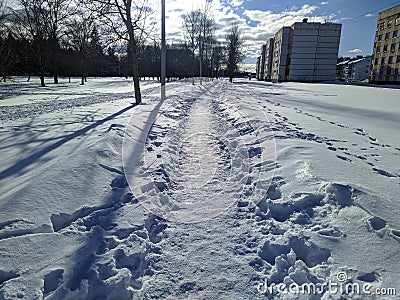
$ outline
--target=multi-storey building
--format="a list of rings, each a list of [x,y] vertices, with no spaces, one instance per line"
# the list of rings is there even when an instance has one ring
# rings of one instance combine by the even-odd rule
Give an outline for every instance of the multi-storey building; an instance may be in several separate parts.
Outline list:
[[[264,76],[263,80],[268,81],[272,80],[271,79],[271,75],[273,59],[274,39],[275,38],[270,38],[267,42],[265,46],[264,67]]]
[[[261,57],[260,55],[257,59],[256,68],[256,79],[260,80],[261,63]]]
[[[265,56],[266,46],[264,43],[261,48],[260,63],[260,67],[259,78],[257,79],[262,80],[264,79],[265,69]]]
[[[325,81],[334,80],[336,76],[336,68],[341,30],[341,24],[311,22],[310,24],[305,18],[302,22],[295,22],[292,26],[281,28],[275,35],[275,39],[273,55],[272,73],[271,80],[274,81]]]
[[[275,35],[272,62],[271,77],[271,81],[279,81],[288,80],[289,67],[288,69],[290,58],[290,52],[289,50],[291,27],[282,27]]]
[[[370,80],[373,82],[400,82],[400,76],[399,72],[400,64],[400,51],[399,46],[400,36],[399,32],[400,28],[400,5],[394,7],[379,13],[374,45]]]

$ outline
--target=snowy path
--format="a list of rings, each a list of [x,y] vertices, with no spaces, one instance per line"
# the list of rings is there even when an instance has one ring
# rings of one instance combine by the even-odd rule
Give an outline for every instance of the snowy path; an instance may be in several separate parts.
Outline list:
[[[380,89],[331,85],[275,84],[241,81],[232,85],[221,80],[201,85],[182,82],[168,84],[166,101],[159,102],[158,91],[149,83],[143,105],[133,107],[125,92],[113,92],[112,88],[99,98],[82,95],[73,99],[35,101],[3,109],[8,114],[1,124],[0,206],[2,213],[0,224],[0,299],[280,299],[285,295],[275,290],[275,296],[264,294],[257,289],[266,282],[277,284],[319,284],[338,281],[337,274],[344,272],[348,283],[369,284],[371,288],[394,287],[399,280],[398,270],[400,234],[399,212],[400,146],[395,136],[400,112],[397,108],[398,91],[387,89],[385,103],[381,108],[372,103],[365,104],[354,95],[380,94]],[[375,296],[323,292],[314,299],[382,299]],[[309,299],[309,295],[287,295],[287,299]],[[127,84],[116,80],[110,83],[118,89]],[[371,124],[371,111],[376,113]],[[396,299],[395,295],[383,299]]]
[[[172,182],[169,199],[178,208],[168,216],[175,222],[170,222],[160,246],[163,250],[159,262],[160,270],[149,283],[149,290],[145,295],[150,298],[175,299],[184,297],[199,298],[216,298],[243,297],[249,293],[255,295],[254,291],[250,292],[248,288],[248,274],[252,274],[250,266],[241,262],[235,254],[238,239],[250,231],[249,224],[240,220],[236,206],[242,184],[232,173],[232,156],[222,141],[226,139],[225,125],[218,122],[226,122],[213,107],[211,97],[217,95],[221,91],[213,87],[191,103],[187,116],[177,130],[170,134],[172,142],[164,151],[166,157],[162,160]],[[225,241],[221,242],[221,235]]]

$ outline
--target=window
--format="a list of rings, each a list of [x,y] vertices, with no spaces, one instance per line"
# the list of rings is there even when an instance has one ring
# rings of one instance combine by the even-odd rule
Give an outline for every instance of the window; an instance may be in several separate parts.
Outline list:
[[[388,28],[392,27],[393,23],[393,19],[389,20],[388,19],[387,26]]]
[[[398,25],[400,25],[400,17],[397,17],[395,20],[395,26]]]
[[[382,39],[382,35],[379,35],[378,37],[378,41],[381,41]]]
[[[396,31],[393,31],[392,38],[397,38],[398,34],[398,30],[394,30]]]
[[[397,56],[396,63],[400,63],[400,56]]]
[[[375,58],[374,63],[376,66],[379,62],[379,59],[377,58]]]
[[[390,33],[386,33],[385,36],[385,40],[388,40],[390,35]]]
[[[379,25],[379,29],[382,30],[385,28],[384,23],[383,23]]]
[[[376,49],[376,53],[380,53],[380,47],[379,45]]]
[[[395,44],[391,44],[390,50],[391,52],[395,52]]]
[[[383,50],[383,52],[387,52],[388,48],[388,46],[386,45],[384,45]]]
[[[393,56],[390,56],[388,60],[388,63],[391,64],[393,63]]]

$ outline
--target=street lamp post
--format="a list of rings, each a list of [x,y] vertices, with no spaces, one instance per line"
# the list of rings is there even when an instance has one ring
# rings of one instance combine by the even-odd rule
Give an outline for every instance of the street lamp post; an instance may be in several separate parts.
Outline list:
[[[166,40],[165,21],[165,0],[161,0],[161,52],[161,100],[164,100],[166,95],[165,91],[166,77],[166,43],[165,38]]]

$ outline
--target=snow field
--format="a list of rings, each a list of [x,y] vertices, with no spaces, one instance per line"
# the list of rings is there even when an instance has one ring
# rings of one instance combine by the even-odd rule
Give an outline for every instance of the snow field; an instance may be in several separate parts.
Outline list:
[[[400,233],[399,210],[400,146],[396,137],[399,113],[397,106],[398,90],[323,84],[275,84],[241,81],[232,85],[222,80],[193,86],[184,82],[169,83],[166,101],[159,101],[159,92],[152,83],[145,84],[144,105],[133,106],[124,89],[128,88],[124,80],[99,80],[94,86],[101,86],[105,95],[69,96],[65,98],[30,102],[5,107],[1,125],[0,206],[2,218],[0,222],[0,299],[249,299],[310,299],[310,295],[293,295],[275,291],[275,295],[262,293],[259,288],[264,284],[323,284],[329,281],[364,285],[369,284],[371,289],[395,287],[399,280],[398,269]],[[350,295],[344,292],[333,293],[325,290],[311,299],[382,299],[376,295]],[[377,106],[373,100],[383,93],[385,97]],[[396,299],[395,295],[383,299]]]

